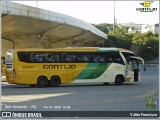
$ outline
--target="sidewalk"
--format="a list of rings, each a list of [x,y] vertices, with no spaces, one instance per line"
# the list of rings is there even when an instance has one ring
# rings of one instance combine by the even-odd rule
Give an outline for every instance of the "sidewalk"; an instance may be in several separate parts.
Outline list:
[[[140,72],[143,74],[144,73],[148,74],[146,73],[159,73],[159,67],[146,67],[146,71],[145,72],[143,67],[140,67]]]

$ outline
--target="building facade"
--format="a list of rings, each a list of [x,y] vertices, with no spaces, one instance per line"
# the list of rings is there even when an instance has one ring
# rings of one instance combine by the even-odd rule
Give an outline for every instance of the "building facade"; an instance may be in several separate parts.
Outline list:
[[[128,29],[128,33],[132,33],[139,32],[143,33],[148,32],[159,33],[159,24],[142,24],[128,23],[122,23],[124,24],[120,24],[120,26],[127,27]]]

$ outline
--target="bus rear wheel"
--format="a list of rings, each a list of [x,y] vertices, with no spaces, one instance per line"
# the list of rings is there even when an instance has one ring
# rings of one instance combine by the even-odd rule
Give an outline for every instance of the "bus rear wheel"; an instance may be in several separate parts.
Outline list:
[[[60,78],[58,76],[55,76],[51,77],[51,78],[49,82],[49,86],[54,87],[59,87],[60,82]]]
[[[46,87],[48,84],[48,79],[45,77],[39,77],[37,81],[37,87]]]
[[[117,76],[116,76],[115,80],[115,84],[118,85],[122,85],[124,81],[124,80],[123,76],[119,76],[121,75]]]

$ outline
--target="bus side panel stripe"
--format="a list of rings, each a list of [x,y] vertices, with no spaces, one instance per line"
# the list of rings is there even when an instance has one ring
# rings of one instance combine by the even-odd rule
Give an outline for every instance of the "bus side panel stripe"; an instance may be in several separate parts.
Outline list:
[[[84,70],[83,69],[81,73],[80,71],[80,74],[75,77],[74,79],[85,79],[93,73],[96,68],[97,70],[97,66],[98,67],[100,63],[91,63],[87,64],[87,65]]]
[[[110,65],[110,62],[109,64],[105,63],[100,63],[98,67],[92,72],[93,73],[84,79],[94,79],[100,77],[106,70]]]
[[[74,78],[74,80],[77,79],[83,79],[81,80],[89,79],[93,79],[98,77],[102,75],[110,65],[111,64],[103,63],[89,63],[83,71],[78,75]]]

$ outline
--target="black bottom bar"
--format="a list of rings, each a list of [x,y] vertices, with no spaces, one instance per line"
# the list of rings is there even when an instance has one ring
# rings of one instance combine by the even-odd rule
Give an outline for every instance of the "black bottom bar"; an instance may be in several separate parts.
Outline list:
[[[50,117],[132,117],[130,118],[137,117],[147,117],[158,118],[159,116],[159,111],[2,111],[1,113],[1,117],[4,118],[11,118],[9,117],[18,118],[16,117],[21,118],[26,118],[30,117],[33,118]]]

